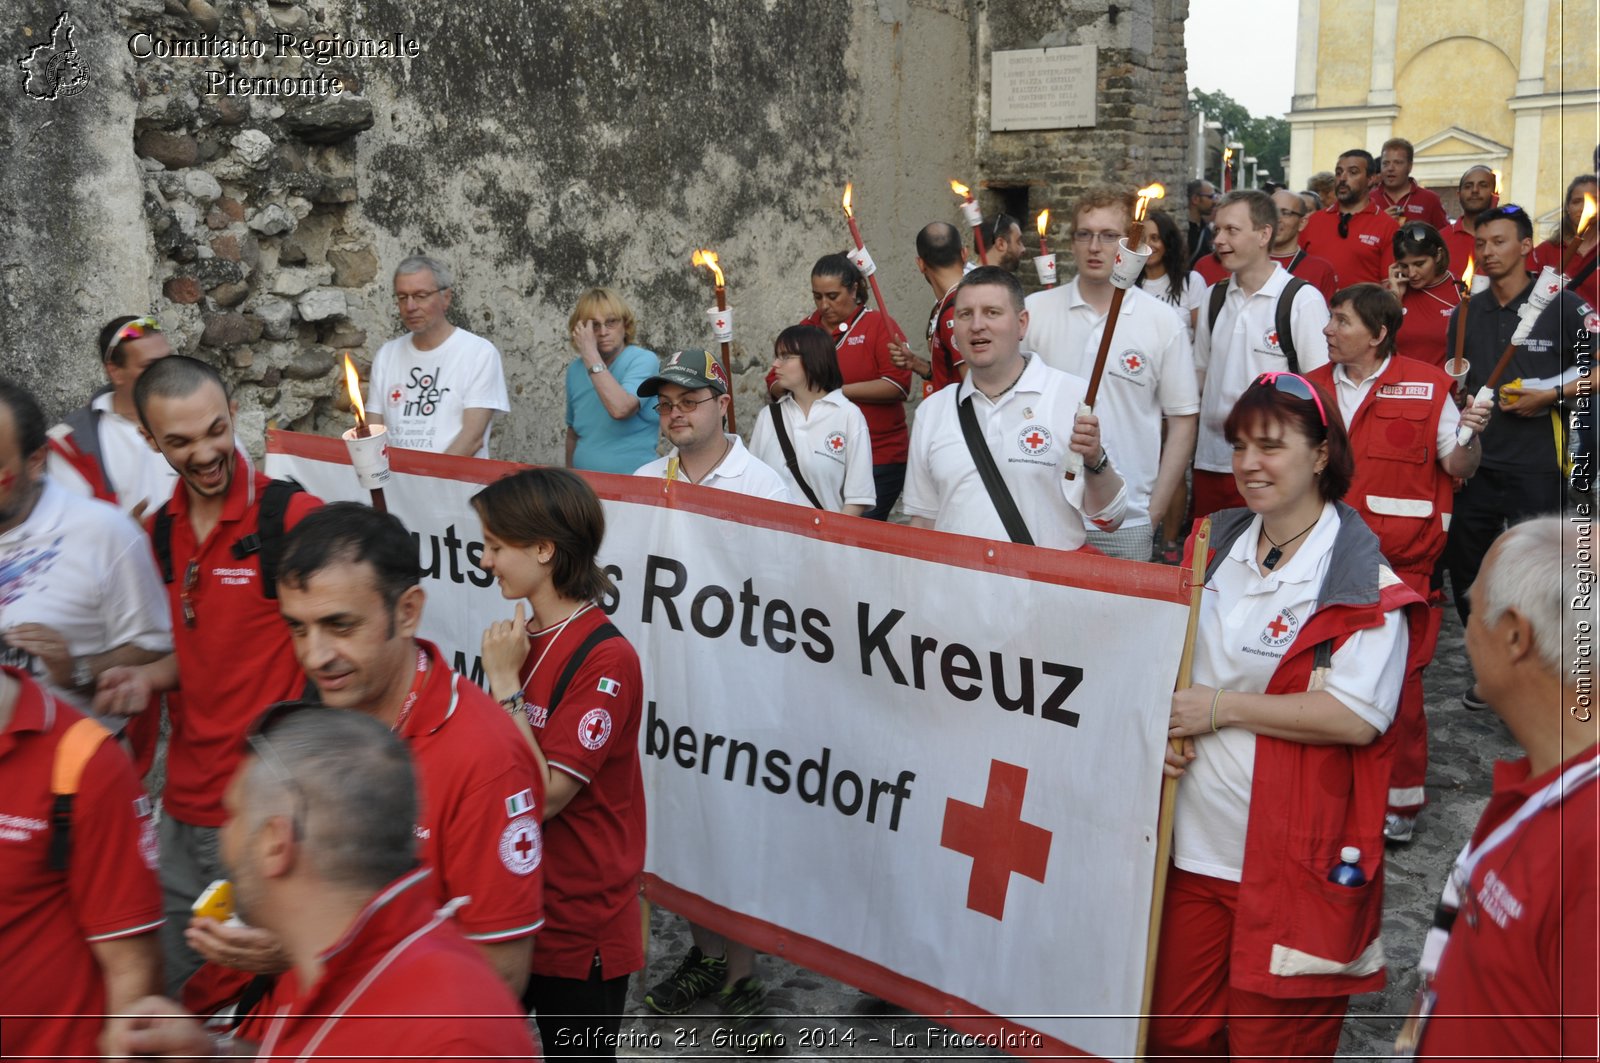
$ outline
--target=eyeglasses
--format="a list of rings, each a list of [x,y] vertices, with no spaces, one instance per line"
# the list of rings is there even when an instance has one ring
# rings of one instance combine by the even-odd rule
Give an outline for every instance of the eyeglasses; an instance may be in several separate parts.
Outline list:
[[[1338,234],[1340,238],[1347,238],[1349,234],[1349,230],[1352,214],[1340,212],[1338,227]]]
[[[246,736],[246,746],[267,769],[278,783],[290,792],[293,808],[290,815],[292,835],[296,841],[301,839],[306,803],[305,793],[269,740],[269,732],[284,720],[302,710],[322,707],[316,703],[302,700],[277,702],[267,707],[250,726]]]
[[[107,361],[119,345],[128,340],[137,339],[163,331],[155,318],[145,316],[126,323],[117,330],[105,348],[102,360]]]
[[[1300,400],[1314,402],[1318,411],[1322,426],[1326,429],[1329,423],[1321,397],[1314,386],[1302,376],[1285,371],[1274,371],[1260,374],[1253,383],[1251,387],[1270,387]]]
[[[404,306],[410,303],[419,303],[424,301],[444,290],[449,290],[445,287],[422,292],[410,293],[395,293],[394,300],[397,305]]]
[[[1305,211],[1296,211],[1279,208],[1279,214],[1298,217],[1305,217]]]
[[[1086,230],[1077,230],[1072,233],[1072,238],[1075,242],[1087,244],[1092,246],[1096,243],[1115,245],[1125,235],[1118,231],[1106,231],[1094,232]]]
[[[195,606],[192,595],[197,586],[200,567],[197,559],[192,559],[186,569],[180,597],[180,602],[185,626],[192,629],[196,626],[196,615]]]
[[[687,414],[697,407],[708,402],[713,402],[721,396],[714,394],[708,397],[696,400],[682,399],[676,402],[663,399],[657,399],[657,409],[658,415],[669,415],[676,411],[681,411]]]

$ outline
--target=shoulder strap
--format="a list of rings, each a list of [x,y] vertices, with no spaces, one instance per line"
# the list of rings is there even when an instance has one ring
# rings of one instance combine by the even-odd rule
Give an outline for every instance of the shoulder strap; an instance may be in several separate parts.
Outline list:
[[[1208,310],[1208,331],[1214,330],[1216,322],[1223,307],[1226,298],[1229,279],[1225,278],[1212,286]]]
[[[611,639],[622,637],[621,632],[608,621],[596,627],[577,648],[569,659],[552,690],[549,707],[552,712],[558,707],[565,695],[568,686],[592,650],[602,643]]]
[[[174,574],[171,547],[171,539],[173,519],[169,506],[170,500],[161,504],[154,516],[152,527],[152,543],[163,582],[169,585],[174,581]]]
[[[259,553],[263,598],[276,599],[276,581],[278,566],[282,556],[286,514],[290,499],[305,489],[297,481],[273,479],[263,490],[259,510],[258,531],[243,537],[232,546],[233,557],[242,559],[254,553]]]
[[[48,856],[48,867],[55,871],[66,871],[71,848],[71,817],[76,795],[87,764],[111,733],[95,720],[87,717],[78,720],[67,729],[56,748],[51,777],[52,806],[51,815],[52,832]]]
[[[786,467],[809,501],[817,509],[825,509],[818,499],[815,493],[800,471],[796,453],[786,427],[778,401],[769,403],[768,408],[785,461]]]
[[[1307,251],[1303,248],[1299,248],[1285,268],[1292,274],[1294,269],[1307,257]]]
[[[98,429],[102,413],[90,404],[69,411],[60,422],[67,430],[64,438],[59,438],[53,431],[50,441],[57,454],[74,467],[89,485],[95,497],[114,504],[118,501],[114,485],[105,466]]]
[[[972,406],[973,399],[970,394],[966,399],[957,402],[958,416],[965,441],[975,465],[1008,534],[1013,542],[1034,546],[1034,541],[1007,486],[1002,478],[977,422]]]
[[[1600,254],[1588,260],[1590,261],[1572,277],[1568,285],[1569,290],[1575,290],[1585,282],[1595,271],[1600,262]]]
[[[1291,330],[1293,302],[1299,290],[1308,286],[1308,282],[1301,278],[1292,277],[1280,294],[1275,307],[1275,326],[1280,346],[1287,360],[1289,371],[1296,374],[1300,373],[1296,351]]]

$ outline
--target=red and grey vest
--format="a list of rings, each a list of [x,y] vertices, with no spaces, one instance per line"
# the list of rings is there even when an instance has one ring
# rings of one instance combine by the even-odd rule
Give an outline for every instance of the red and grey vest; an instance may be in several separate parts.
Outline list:
[[[1444,403],[1449,401],[1452,380],[1443,370],[1414,359],[1394,355],[1378,377],[1347,428],[1355,461],[1353,480],[1345,498],[1375,532],[1390,566],[1399,573],[1430,575],[1444,548],[1453,505],[1454,481],[1437,466],[1436,429]],[[1307,375],[1333,396],[1336,392],[1331,362]]]

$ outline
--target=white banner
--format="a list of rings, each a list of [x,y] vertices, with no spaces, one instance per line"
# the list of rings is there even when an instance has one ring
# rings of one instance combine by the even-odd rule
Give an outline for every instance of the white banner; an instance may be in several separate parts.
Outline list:
[[[1179,570],[901,528],[675,483],[592,474],[607,513],[604,563],[620,589],[610,615],[642,656],[647,706],[641,737],[649,816],[648,889],[667,908],[874,993],[1019,1056],[1083,1052],[1113,1059],[1134,1054],[1144,977],[1165,724],[1187,616]],[[394,450],[387,505],[418,535],[429,597],[422,631],[472,676],[483,626],[513,610],[477,567],[482,533],[467,498],[515,466]],[[267,469],[297,479],[322,498],[364,500],[339,440],[275,434]]]

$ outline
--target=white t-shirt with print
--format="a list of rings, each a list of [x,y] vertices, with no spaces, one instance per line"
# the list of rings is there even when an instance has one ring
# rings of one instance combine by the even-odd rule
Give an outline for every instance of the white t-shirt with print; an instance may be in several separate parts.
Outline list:
[[[387,342],[378,350],[372,364],[367,403],[370,411],[382,415],[391,446],[441,453],[461,430],[466,409],[486,409],[509,413],[509,402],[500,353],[488,340],[458,327],[439,346],[427,351],[416,350],[410,334]],[[473,456],[487,458],[490,433],[486,428],[482,444]]]

